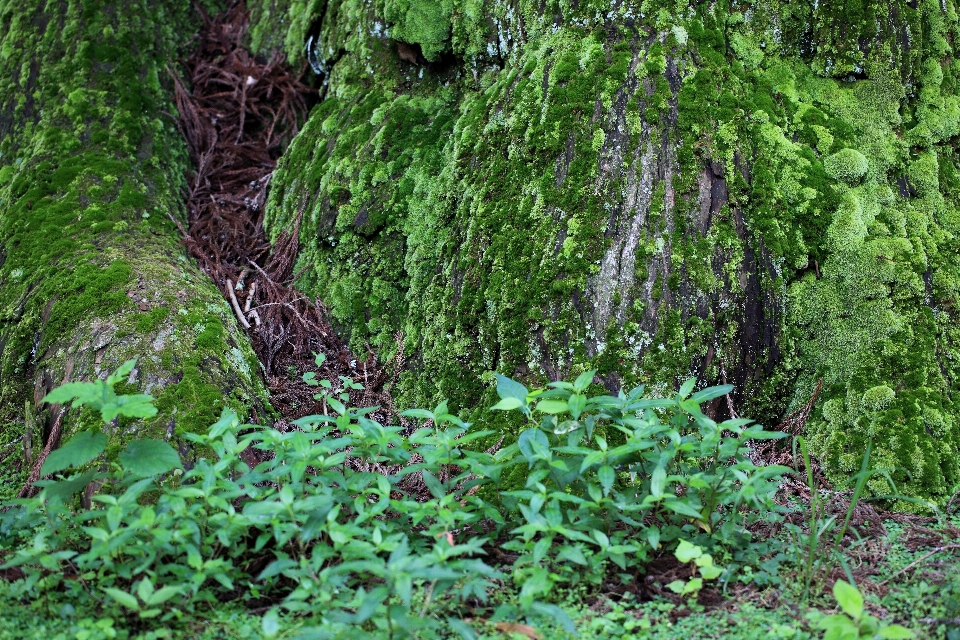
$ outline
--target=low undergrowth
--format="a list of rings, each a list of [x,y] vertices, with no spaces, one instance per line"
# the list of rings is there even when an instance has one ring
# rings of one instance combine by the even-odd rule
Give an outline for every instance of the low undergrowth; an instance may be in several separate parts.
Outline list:
[[[615,396],[590,394],[594,372],[535,391],[498,376],[499,402],[492,409],[513,415],[519,438],[497,450],[475,450],[470,444],[492,434],[462,421],[445,405],[402,412],[420,428],[387,427],[370,418],[375,409],[347,406],[353,381],[318,382],[306,374],[327,414],[303,417],[289,430],[240,423],[230,409],[205,433],[185,436],[197,462],[186,468],[177,449],[160,440],[135,440],[113,460],[103,455],[107,439],[100,431],[79,433],[44,460],[37,496],[8,501],[0,517],[0,551],[3,561],[0,600],[32,611],[21,636],[99,637],[480,637],[517,633],[522,637],[663,637],[662,628],[749,593],[790,592],[779,573],[791,561],[775,541],[756,538],[750,531],[776,525],[788,511],[773,499],[790,468],[755,464],[749,456],[751,441],[784,437],[741,418],[717,423],[701,412],[700,404],[729,393],[729,386],[694,391],[690,380],[671,398],[645,398],[642,386]],[[111,386],[129,372],[131,361],[106,381],[70,384],[53,391],[45,400],[97,409],[108,427],[116,416],[149,417],[155,410],[148,395],[116,395]],[[885,637],[912,637],[852,605],[861,594],[849,585],[837,593],[845,614],[814,620],[774,613],[770,628],[802,635],[822,628],[831,638],[868,623]]]

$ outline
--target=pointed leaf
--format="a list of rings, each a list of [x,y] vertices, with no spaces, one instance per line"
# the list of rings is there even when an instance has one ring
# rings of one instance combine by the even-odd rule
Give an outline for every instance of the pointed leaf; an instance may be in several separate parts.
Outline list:
[[[110,387],[128,378],[131,371],[135,368],[137,360],[136,358],[125,361],[125,362],[120,365],[116,371],[108,376],[106,383]]]
[[[614,469],[608,465],[603,465],[598,469],[597,474],[599,480],[603,488],[605,493],[609,493],[616,479],[616,474]]]
[[[139,610],[140,608],[137,600],[134,596],[119,589],[113,588],[105,588],[104,591],[112,598],[122,605],[133,610]]]
[[[497,410],[506,411],[516,409],[524,406],[524,402],[517,398],[510,397],[502,399],[497,403],[491,407],[491,410]]]
[[[155,440],[136,440],[131,442],[123,452],[118,456],[123,467],[135,475],[146,477],[162,474],[176,468],[182,468],[181,460],[178,453],[166,442]]]
[[[561,400],[542,400],[537,404],[536,409],[541,412],[549,414],[558,414],[568,412],[568,402]]]
[[[592,382],[597,372],[595,369],[581,373],[573,383],[574,388],[577,392],[581,392],[587,389]]]
[[[653,472],[651,478],[651,494],[656,498],[661,498],[664,494],[664,487],[666,479],[666,472],[664,466],[658,466]]]
[[[447,621],[448,626],[454,631],[459,634],[463,640],[476,640],[478,637],[472,627],[466,622],[464,620],[452,618],[448,618]]]
[[[859,619],[863,612],[864,601],[862,596],[856,588],[843,580],[837,580],[834,586],[833,591],[835,597],[842,610],[852,618]]]
[[[107,438],[104,433],[82,432],[76,435],[60,448],[50,453],[42,465],[40,473],[41,477],[61,471],[65,469],[82,465],[92,460],[103,452],[106,446]]]
[[[149,603],[149,598],[154,594],[154,588],[152,583],[149,578],[145,577],[140,581],[137,590],[137,596],[144,602]]]
[[[163,603],[182,593],[180,587],[167,586],[169,587],[164,587],[156,591],[152,594],[147,602],[150,606],[155,606]]]
[[[529,393],[526,387],[516,381],[496,373],[497,383],[497,393],[502,398],[516,398],[526,405],[526,399]]]
[[[734,385],[723,385],[706,388],[693,394],[690,399],[699,404],[728,394],[734,389]]]

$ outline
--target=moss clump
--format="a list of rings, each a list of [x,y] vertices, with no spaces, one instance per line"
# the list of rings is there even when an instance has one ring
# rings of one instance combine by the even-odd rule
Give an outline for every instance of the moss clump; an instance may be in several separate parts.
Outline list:
[[[869,165],[865,156],[857,150],[846,148],[831,155],[824,159],[824,168],[828,176],[835,181],[851,186],[855,186],[859,184],[868,172]]]

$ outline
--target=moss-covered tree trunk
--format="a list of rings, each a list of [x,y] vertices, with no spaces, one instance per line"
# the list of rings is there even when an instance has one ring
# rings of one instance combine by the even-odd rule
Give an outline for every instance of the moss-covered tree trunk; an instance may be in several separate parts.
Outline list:
[[[540,382],[596,367],[608,388],[645,383],[661,391],[692,375],[704,385],[727,381],[738,384],[734,405],[743,413],[773,424],[808,400],[821,379],[824,387],[807,428],[814,449],[840,484],[857,470],[869,439],[874,442],[874,466],[892,468],[905,494],[944,500],[960,483],[957,302],[960,291],[957,138],[960,128],[955,42],[958,22],[954,0],[710,2],[435,0],[274,0],[257,5],[254,44],[286,46],[291,56],[306,55],[327,84],[326,96],[280,163],[267,212],[275,232],[291,218],[303,190],[313,195],[302,229],[303,263],[314,267],[301,284],[324,299],[357,348],[369,342],[389,356],[403,330],[410,364],[397,391],[409,402],[426,403],[447,395],[462,406],[490,399],[484,372],[495,370]]]
[[[161,412],[147,424],[115,424],[114,434],[130,432],[166,438],[183,429],[205,429],[225,405],[262,414],[264,391],[255,357],[218,291],[185,255],[170,216],[181,216],[187,155],[175,122],[166,69],[196,27],[197,16],[186,2],[0,1],[0,423],[6,443],[22,435],[27,412],[42,426],[45,413],[37,405],[48,390],[64,381],[101,377],[128,358],[139,358],[128,388],[154,394]],[[69,413],[65,433],[81,428],[99,428],[97,417]],[[39,428],[33,440],[41,446],[43,433]]]

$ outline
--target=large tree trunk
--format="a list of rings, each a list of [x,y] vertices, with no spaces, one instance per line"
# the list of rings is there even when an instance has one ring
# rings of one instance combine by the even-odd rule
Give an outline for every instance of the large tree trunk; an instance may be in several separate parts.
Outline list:
[[[199,22],[189,3],[135,1],[106,4],[92,0],[51,1],[0,1],[0,421],[6,442],[23,430],[26,413],[34,413],[44,393],[61,382],[103,376],[127,358],[139,358],[128,387],[155,395],[160,414],[145,423],[117,425],[113,432],[167,438],[182,430],[204,430],[228,404],[244,414],[263,417],[265,392],[255,356],[220,293],[185,255],[172,216],[182,216],[187,154],[174,120],[169,80],[165,70]],[[96,416],[70,412],[65,432],[99,423]]]
[[[735,382],[734,408],[773,424],[808,401],[822,379],[822,391],[805,432],[836,482],[856,472],[868,440],[874,441],[874,466],[895,468],[902,492],[942,500],[960,483],[957,298],[960,288],[958,180],[955,143],[960,127],[953,47],[958,23],[953,0],[862,2],[787,0],[765,3],[667,3],[563,1],[338,0],[305,3],[274,0],[260,7],[253,40],[262,46],[285,43],[294,57],[310,37],[309,59],[329,86],[275,174],[267,217],[277,231],[291,219],[304,190],[313,196],[301,229],[302,262],[314,267],[302,285],[325,300],[356,348],[370,342],[386,357],[398,347],[394,333],[402,330],[410,365],[397,391],[407,402],[426,403],[442,395],[474,406],[484,395],[483,371],[495,370],[542,382],[596,366],[608,388],[645,383],[662,392],[689,375],[704,384]],[[712,408],[720,417],[732,410],[723,402]]]

